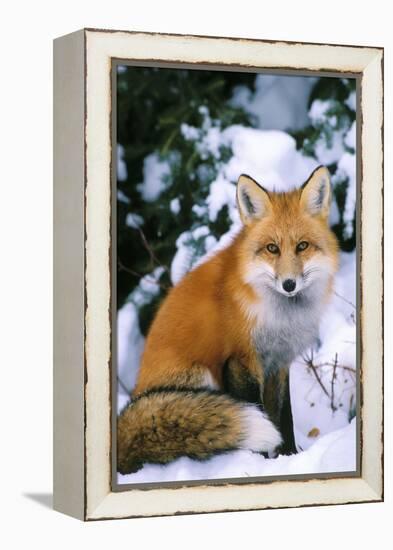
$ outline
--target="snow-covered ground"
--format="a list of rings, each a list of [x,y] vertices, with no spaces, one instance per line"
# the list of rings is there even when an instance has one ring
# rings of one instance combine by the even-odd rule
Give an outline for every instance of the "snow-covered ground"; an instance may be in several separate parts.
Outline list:
[[[268,459],[250,451],[235,451],[201,462],[183,457],[166,466],[147,464],[137,473],[118,477],[119,483],[132,483],[318,473],[354,471],[356,467],[356,283],[356,251],[341,254],[340,268],[335,281],[334,293],[321,322],[319,345],[295,360],[290,369],[291,398],[298,454]],[[295,140],[281,129],[271,129],[274,125],[265,115],[280,108],[279,96],[288,92],[288,86],[283,85],[280,93],[278,81],[260,76],[253,95],[242,86],[235,90],[232,101],[258,116],[259,126],[253,129],[237,125],[223,129],[209,117],[208,110],[203,106],[204,122],[200,129],[182,124],[181,131],[185,140],[195,141],[201,156],[214,156],[217,176],[210,184],[206,204],[193,207],[198,220],[196,225],[179,235],[176,243],[177,249],[171,265],[171,278],[174,285],[191,269],[227,245],[240,226],[235,197],[235,183],[241,173],[247,173],[271,191],[285,191],[303,183],[317,165],[326,162],[338,162],[337,181],[348,175],[349,185],[344,220],[350,236],[355,202],[355,154],[344,147],[355,148],[355,124],[346,130],[338,129],[331,144],[321,142],[317,150],[317,159],[305,156],[297,150]],[[160,267],[142,279],[118,314],[118,410],[122,409],[128,401],[128,394],[134,385],[144,344],[138,321],[138,308],[151,301],[159,291]],[[145,201],[154,201],[170,184],[170,160],[166,165],[152,152],[145,160],[143,181],[138,188]],[[286,125],[301,126],[307,118],[317,125],[329,117],[329,101],[314,102],[309,110],[301,109],[294,101],[280,104],[292,105],[292,111],[286,114]],[[210,234],[209,223],[214,221],[223,207],[227,207],[231,224],[229,230],[218,240]],[[222,162],[220,156],[221,146],[230,148],[233,157]],[[130,214],[127,223],[133,227],[143,224],[143,219]],[[307,96],[311,80],[299,85],[298,95]],[[330,222],[337,223],[337,205],[333,201]],[[178,199],[172,199],[171,210],[176,215],[181,207]],[[194,243],[202,244],[203,255],[198,257],[194,253]],[[262,91],[277,88],[269,101]]]
[[[274,459],[268,459],[257,453],[244,450],[239,450],[216,456],[206,461],[196,461],[186,457],[182,457],[165,466],[154,464],[148,464],[134,474],[124,475],[118,474],[118,483],[125,484],[165,481],[202,480],[212,479],[271,476],[343,472],[356,471],[356,459],[354,450],[356,445],[356,423],[355,419],[345,427],[330,433],[319,439],[306,451],[290,456],[279,456]]]

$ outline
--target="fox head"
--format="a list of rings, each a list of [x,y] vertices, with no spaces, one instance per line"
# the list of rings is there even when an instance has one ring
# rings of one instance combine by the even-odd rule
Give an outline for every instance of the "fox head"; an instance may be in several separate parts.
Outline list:
[[[288,298],[309,294],[313,291],[323,293],[327,288],[337,267],[338,259],[338,248],[336,239],[329,227],[328,222],[332,194],[329,173],[325,167],[319,166],[299,189],[284,193],[269,192],[250,177],[245,175],[240,176],[237,187],[237,200],[241,219],[244,225],[241,254],[243,280],[253,288],[257,295],[264,295],[267,291],[277,293]]]

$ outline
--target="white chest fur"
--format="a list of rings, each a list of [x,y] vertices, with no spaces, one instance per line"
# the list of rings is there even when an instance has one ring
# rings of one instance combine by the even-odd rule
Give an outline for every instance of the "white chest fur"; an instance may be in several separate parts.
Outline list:
[[[320,319],[323,307],[320,295],[316,296],[313,292],[291,298],[272,292],[265,296],[254,332],[253,337],[255,346],[267,373],[271,370],[286,367],[299,355],[310,347],[317,339]]]

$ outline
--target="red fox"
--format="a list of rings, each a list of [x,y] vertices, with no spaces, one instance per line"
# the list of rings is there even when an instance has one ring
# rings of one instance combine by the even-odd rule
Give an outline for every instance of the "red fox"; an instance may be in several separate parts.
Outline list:
[[[237,186],[237,202],[243,227],[230,245],[190,272],[170,291],[159,310],[150,328],[132,401],[119,416],[117,426],[117,452],[118,469],[122,474],[137,471],[146,461],[164,464],[181,456],[204,459],[218,453],[236,449],[248,449],[259,452],[296,452],[290,403],[288,370],[291,362],[317,339],[319,322],[324,306],[332,292],[333,278],[338,266],[338,244],[328,222],[332,194],[328,169],[320,165],[300,189],[284,193],[268,192],[248,175],[240,175]]]

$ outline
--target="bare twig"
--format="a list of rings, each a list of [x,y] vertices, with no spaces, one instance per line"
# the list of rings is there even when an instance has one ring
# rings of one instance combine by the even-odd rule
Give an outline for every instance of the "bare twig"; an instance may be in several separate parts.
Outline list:
[[[130,391],[129,391],[121,380],[119,376],[117,376],[117,379],[118,383],[123,390],[127,395],[130,395]]]
[[[136,227],[140,235],[143,245],[148,253],[150,258],[151,265],[152,269],[156,263],[156,266],[161,267],[167,272],[169,272],[169,270],[168,266],[162,264],[156,256],[143,231],[140,227]]]
[[[333,412],[337,410],[337,408],[335,405],[335,397],[334,392],[335,386],[336,372],[338,359],[338,355],[336,352],[333,366],[333,370],[331,380],[331,408]]]
[[[328,392],[323,383],[320,377],[314,364],[313,363],[313,357],[310,358],[305,360],[307,365],[312,371],[316,379],[326,396],[330,398],[329,392]]]
[[[353,368],[345,365],[330,363],[329,362],[319,365],[317,365],[317,367],[322,366],[330,366],[338,368],[343,370],[348,371],[354,374],[356,374],[356,369]]]
[[[118,266],[119,270],[124,271],[130,274],[139,278],[141,278],[144,276],[128,267],[126,267],[118,258]]]
[[[118,264],[119,270],[124,271],[132,275],[141,279],[141,278],[145,277],[146,281],[152,284],[155,284],[164,290],[167,291],[169,290],[170,286],[163,284],[156,280],[152,278],[148,275],[144,275],[138,272],[137,272],[126,266],[118,259]]]
[[[303,356],[303,360],[305,365],[309,366],[310,361],[312,362],[313,366],[317,369],[321,368],[325,366],[329,366],[334,367],[335,365],[337,369],[341,369],[352,372],[352,373],[356,374],[356,369],[352,367],[345,365],[339,363],[334,361],[332,362],[327,361],[323,363],[314,363],[314,355],[313,350],[310,350],[310,355],[309,357],[305,356]]]
[[[356,306],[350,301],[345,298],[336,291],[334,291],[334,294],[349,305],[353,307],[356,311]]]
[[[314,363],[314,355],[312,349],[310,357],[304,356],[303,358],[304,364],[311,370],[323,392],[329,399],[332,411],[335,412],[338,408],[336,404],[337,398],[335,389],[335,385],[337,378],[337,373],[340,368],[344,371],[348,371],[352,375],[356,375],[356,370],[353,368],[346,365],[340,365],[338,361],[338,356],[337,352],[333,362],[328,362],[317,364]],[[318,371],[321,367],[332,367],[330,383],[330,388],[326,385],[325,385],[322,377]]]
[[[333,362],[334,363],[328,362],[324,362],[326,363],[314,364],[314,367],[317,369],[326,366],[335,367],[339,369],[343,369],[343,370],[351,372],[355,374],[356,374],[356,369],[353,368],[348,366]]]

